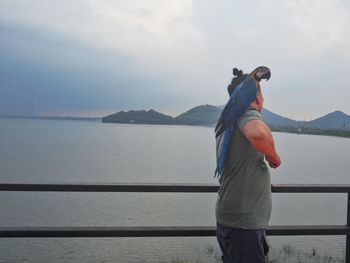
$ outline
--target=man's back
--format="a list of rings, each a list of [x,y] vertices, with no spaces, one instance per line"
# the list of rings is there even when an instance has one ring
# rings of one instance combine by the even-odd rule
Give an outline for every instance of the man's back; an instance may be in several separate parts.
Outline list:
[[[253,146],[241,131],[242,127],[251,120],[262,120],[260,113],[253,108],[249,108],[241,117],[238,121],[230,142],[229,153],[226,160],[222,174],[219,180],[220,186],[216,207],[216,214],[217,222],[220,224],[237,228],[252,229],[264,229],[268,224],[271,212],[271,182],[269,169],[264,160],[264,154],[256,150]]]

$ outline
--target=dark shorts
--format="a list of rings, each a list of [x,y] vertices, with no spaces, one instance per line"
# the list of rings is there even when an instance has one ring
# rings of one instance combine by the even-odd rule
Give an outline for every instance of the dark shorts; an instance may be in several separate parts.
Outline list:
[[[221,225],[217,223],[217,237],[221,250],[223,254],[222,259],[224,263],[267,263],[267,255],[269,248],[266,241],[266,237],[265,230],[261,229],[257,230],[251,230],[234,228]]]

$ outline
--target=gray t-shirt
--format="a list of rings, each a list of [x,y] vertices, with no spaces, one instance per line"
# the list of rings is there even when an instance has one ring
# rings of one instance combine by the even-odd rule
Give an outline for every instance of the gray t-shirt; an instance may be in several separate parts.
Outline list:
[[[253,108],[249,108],[238,120],[230,142],[228,155],[224,165],[222,173],[219,179],[220,186],[216,206],[216,218],[218,223],[223,225],[237,228],[252,229],[264,229],[268,224],[271,212],[271,185],[270,172],[262,153],[257,151],[247,139],[241,131],[242,127],[250,121],[255,119],[262,120],[260,113]]]

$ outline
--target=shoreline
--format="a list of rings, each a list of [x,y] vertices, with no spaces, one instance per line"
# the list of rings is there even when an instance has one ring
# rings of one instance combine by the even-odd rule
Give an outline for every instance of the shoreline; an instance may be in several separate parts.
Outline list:
[[[214,125],[193,124],[165,123],[151,123],[121,122],[105,122],[102,118],[96,117],[72,117],[68,116],[64,117],[50,117],[44,116],[46,117],[34,116],[0,116],[0,119],[22,119],[45,120],[58,120],[81,121],[93,121],[97,122],[113,124],[144,125],[153,125],[176,126],[186,126],[199,127],[214,128]],[[318,128],[296,127],[290,126],[288,127],[272,125],[267,124],[270,128],[272,132],[290,133],[294,134],[309,135],[317,135],[339,137],[346,138],[350,138],[350,130],[344,129],[326,129]]]

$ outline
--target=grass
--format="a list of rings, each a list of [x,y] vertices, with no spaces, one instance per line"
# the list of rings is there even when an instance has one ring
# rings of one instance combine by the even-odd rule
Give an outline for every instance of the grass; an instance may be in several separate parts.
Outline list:
[[[277,251],[273,251],[273,248],[270,257],[270,263],[290,262],[291,263],[302,263],[306,262],[311,263],[335,263],[344,262],[345,255],[343,251],[343,255],[341,259],[337,258],[335,258],[327,254],[322,254],[315,248],[309,249],[311,250],[303,251],[297,250],[290,245],[283,245],[282,248]]]
[[[321,253],[315,248],[310,249],[305,251],[296,249],[289,244],[288,245],[284,245],[276,251],[272,248],[270,251],[269,256],[270,263],[326,263],[337,263],[344,262],[345,255],[345,251],[343,251],[341,258],[335,258],[327,254]],[[213,263],[217,263],[221,262],[221,251],[217,248],[207,244],[203,251],[203,256],[205,260],[199,258],[191,261],[185,259],[177,256],[172,258],[171,263],[206,263],[208,262]]]

